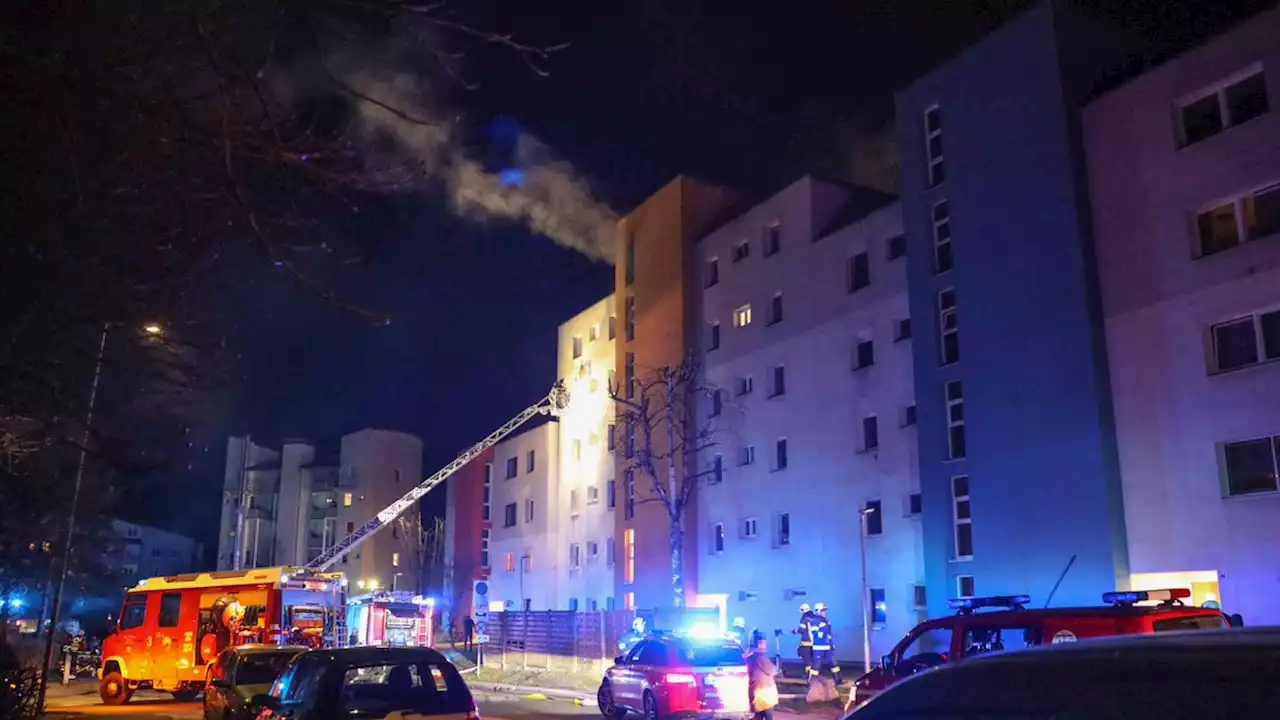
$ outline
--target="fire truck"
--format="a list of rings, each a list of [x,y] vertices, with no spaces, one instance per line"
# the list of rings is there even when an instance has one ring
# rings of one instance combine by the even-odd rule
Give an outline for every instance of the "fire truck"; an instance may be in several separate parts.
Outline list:
[[[178,699],[194,699],[203,689],[207,679],[207,666],[226,646],[250,643],[303,644],[319,647],[341,647],[349,643],[344,579],[341,573],[327,573],[338,560],[411,508],[425,495],[487,449],[539,414],[559,415],[568,405],[569,395],[562,382],[556,382],[546,396],[524,410],[338,542],[323,551],[305,566],[233,570],[146,579],[127,592],[115,632],[104,641],[99,692],[104,704],[124,704],[140,686],[169,691]],[[366,624],[354,626],[356,644],[393,644],[431,636],[430,607],[409,614],[398,599],[388,597],[356,602],[356,617]],[[374,619],[375,613],[382,618],[381,628]]]
[[[193,700],[205,686],[207,667],[225,647],[249,644],[295,644],[319,647],[339,644],[345,620],[345,582],[341,573],[317,573],[306,569],[280,567],[193,574],[144,579],[126,593],[115,632],[103,642],[99,692],[105,705],[124,704],[140,686],[171,692],[177,700]]]
[[[434,629],[433,602],[408,592],[386,592],[378,591],[348,598],[346,611],[347,645],[371,645],[401,647],[432,647]]]

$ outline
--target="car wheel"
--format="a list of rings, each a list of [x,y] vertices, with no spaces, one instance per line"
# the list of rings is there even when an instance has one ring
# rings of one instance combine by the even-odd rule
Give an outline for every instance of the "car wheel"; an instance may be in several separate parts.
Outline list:
[[[618,720],[625,714],[625,711],[618,707],[614,700],[611,685],[607,682],[603,682],[599,688],[597,694],[597,700],[598,706],[603,717]]]
[[[651,691],[646,690],[643,698],[644,712],[645,720],[659,720],[659,713],[656,698]]]
[[[120,672],[116,671],[104,674],[100,682],[99,689],[100,698],[105,705],[121,705],[129,701],[132,695],[132,691]]]
[[[172,691],[171,694],[176,702],[192,702],[199,696],[201,691],[199,688],[194,689],[188,688]]]

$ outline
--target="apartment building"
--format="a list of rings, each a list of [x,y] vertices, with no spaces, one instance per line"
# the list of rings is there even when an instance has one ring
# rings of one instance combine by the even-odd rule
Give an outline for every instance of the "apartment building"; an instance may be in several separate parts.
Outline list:
[[[133,585],[139,579],[175,575],[205,569],[201,567],[203,550],[202,545],[189,537],[166,530],[116,519],[111,524],[117,540],[106,560],[107,567],[126,584]]]
[[[615,265],[615,293],[619,336],[616,341],[615,371],[624,392],[634,392],[631,381],[664,366],[680,364],[697,346],[695,248],[697,239],[731,217],[740,199],[733,191],[681,175],[654,193],[619,222],[619,256]],[[649,608],[671,604],[672,584],[669,519],[661,503],[624,503],[624,512],[614,512],[614,537],[618,539],[619,560],[614,567],[614,582],[621,596],[621,606]],[[683,570],[686,597],[690,597],[698,571],[696,512],[685,513],[689,523],[684,529]],[[627,497],[625,459],[618,459],[614,478],[620,478],[619,491]],[[661,438],[653,451],[664,452]]]
[[[1273,601],[1280,584],[1280,484],[1280,230],[1280,11],[1272,10],[1133,79],[1090,103],[1082,112],[1119,455],[1132,585],[1137,588],[1189,587],[1197,603],[1215,599],[1253,624],[1280,623],[1280,607]]]
[[[567,568],[567,558],[563,548],[559,499],[560,425],[555,418],[543,418],[542,423],[503,440],[494,447],[494,471],[491,482],[490,499],[492,526],[488,547],[490,602],[500,601],[509,610],[564,610],[564,578]]]
[[[494,449],[490,448],[482,452],[448,479],[445,486],[444,548],[443,552],[444,564],[442,596],[451,620],[457,631],[461,633],[461,618],[472,611],[474,582],[488,578],[490,571],[489,545],[493,528],[492,495]]]
[[[285,441],[278,451],[256,444],[248,436],[229,438],[217,563],[220,570],[281,565],[303,565],[358,528],[422,480],[422,441],[411,435],[387,430],[365,429],[342,437],[336,455],[318,456],[315,446],[301,441]],[[344,572],[354,586],[418,590],[423,578],[407,559],[415,553],[413,540],[395,523],[364,542],[356,551],[342,557],[332,569]]]
[[[916,452],[911,330],[906,285],[906,245],[898,203],[881,192],[805,177],[704,237],[698,244],[700,347],[714,395],[699,411],[699,420],[715,428],[717,444],[701,461],[716,471],[701,489],[698,507],[699,600],[723,602],[729,616],[744,616],[751,627],[791,628],[800,603],[827,603],[843,657],[860,656],[864,620],[870,623],[873,654],[884,654],[922,618],[926,602]],[[870,607],[864,610],[860,577],[860,513],[867,512],[867,561]],[[785,652],[794,653],[794,642],[784,638]]]
[[[931,615],[943,614],[948,597],[1028,593],[1036,604],[1097,604],[1102,593],[1128,584],[1128,553],[1107,355],[1100,315],[1078,108],[1106,69],[1136,45],[1127,35],[1092,22],[1062,1],[1044,1],[897,93],[896,109],[914,358],[926,575]]]
[[[614,367],[618,330],[615,302],[611,294],[560,326],[558,336],[558,376],[570,391],[570,405],[559,418],[559,465],[556,507],[560,517],[560,553],[564,561],[562,609],[610,609],[615,606],[614,569],[617,553],[614,531],[618,495],[613,451],[618,439],[610,387],[617,384]]]

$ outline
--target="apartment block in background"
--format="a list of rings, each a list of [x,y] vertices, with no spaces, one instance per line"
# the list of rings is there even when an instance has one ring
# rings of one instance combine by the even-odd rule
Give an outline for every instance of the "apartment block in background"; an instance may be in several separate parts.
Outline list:
[[[422,441],[409,434],[367,428],[342,437],[337,455],[318,457],[314,446],[300,441],[286,441],[278,451],[259,446],[246,436],[229,438],[218,554],[218,569],[283,565],[304,565],[367,521],[422,480]],[[359,548],[340,559],[331,569],[346,573],[353,587],[419,589],[420,575],[408,560],[415,552],[412,538],[395,523],[364,542]]]
[[[1132,586],[1136,588],[1188,587],[1196,604],[1213,599],[1253,624],[1280,623],[1280,608],[1274,600],[1280,584],[1280,394],[1280,11],[1272,10],[1133,79],[1090,103],[1084,110],[1084,133],[1119,451]]]
[[[206,569],[201,566],[203,550],[202,545],[189,537],[162,529],[114,519],[111,524],[117,541],[105,563],[109,569],[127,585],[131,586],[140,579],[182,574]]]
[[[494,450],[490,448],[481,453],[453,475],[446,483],[444,491],[446,495],[444,525],[445,534],[443,554],[444,564],[442,596],[447,613],[457,632],[462,632],[461,618],[471,612],[474,581],[488,579],[490,571],[489,545],[492,533],[492,493]]]
[[[508,610],[562,610],[567,565],[561,539],[558,464],[560,427],[556,419],[543,416],[531,423],[541,423],[503,440],[494,447],[494,472],[491,483],[491,537],[489,541],[489,602],[502,602]]]
[[[925,600],[912,367],[912,334],[906,286],[906,245],[898,203],[885,193],[805,177],[708,234],[698,244],[699,344],[708,381],[718,392],[699,407],[697,421],[714,430],[718,445],[699,460],[712,474],[700,491],[697,515],[699,601],[724,603],[729,617],[743,616],[751,627],[787,627],[802,602],[828,604],[843,658],[859,656],[864,619],[871,624],[873,655],[886,653],[922,618]],[[860,578],[859,513],[868,509],[867,564],[871,606],[863,609]],[[786,653],[793,654],[795,643],[784,638]]]

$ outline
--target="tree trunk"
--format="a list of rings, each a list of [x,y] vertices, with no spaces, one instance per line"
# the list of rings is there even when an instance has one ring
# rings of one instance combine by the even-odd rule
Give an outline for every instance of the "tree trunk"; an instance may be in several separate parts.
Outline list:
[[[679,518],[672,516],[670,520],[670,535],[672,594],[672,599],[674,608],[683,608],[685,604],[685,592],[683,582],[683,529]]]

